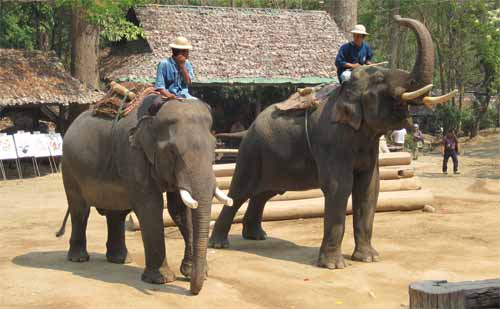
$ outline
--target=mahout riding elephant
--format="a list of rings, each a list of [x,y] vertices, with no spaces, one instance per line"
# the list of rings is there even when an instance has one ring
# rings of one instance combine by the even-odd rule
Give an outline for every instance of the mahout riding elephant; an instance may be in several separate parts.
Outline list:
[[[72,226],[68,259],[74,262],[84,262],[89,260],[86,245],[86,230],[90,207],[95,206],[99,213],[106,216],[108,233],[106,258],[113,263],[126,263],[128,253],[125,241],[124,219],[132,209],[139,219],[144,246],[146,266],[141,279],[147,283],[161,284],[175,280],[175,275],[168,265],[166,257],[163,221],[163,192],[167,192],[167,209],[180,230],[185,242],[185,252],[180,271],[185,276],[191,278],[191,293],[198,294],[202,287],[207,271],[206,258],[212,199],[214,195],[223,202],[230,204],[230,199],[217,188],[212,166],[216,141],[210,132],[212,118],[209,106],[199,100],[168,101],[153,115],[147,112],[148,105],[159,103],[160,97],[152,95],[145,98],[141,106],[125,118],[117,122],[93,116],[90,112],[82,113],[70,126],[64,138],[62,172]]]
[[[272,197],[285,192],[321,188],[325,197],[324,232],[317,265],[331,269],[346,267],[341,249],[345,226],[346,209],[349,196],[352,195],[355,247],[352,259],[367,262],[377,261],[379,254],[372,245],[372,235],[374,216],[379,190],[378,150],[380,136],[387,131],[402,128],[407,124],[408,104],[437,103],[449,99],[449,95],[435,98],[426,97],[431,88],[434,65],[434,53],[431,36],[423,24],[415,20],[396,16],[397,23],[413,30],[417,36],[418,52],[416,62],[411,72],[374,66],[354,69],[351,81],[345,82],[331,93],[325,103],[321,103],[317,109],[301,113],[280,111],[272,104],[259,115],[246,133],[240,146],[235,170],[228,195],[235,201],[232,208],[224,207],[216,222],[208,245],[215,248],[225,248],[229,246],[228,235],[234,216],[242,204],[250,199],[243,221],[243,238],[261,240],[267,237],[261,225],[264,206]]]

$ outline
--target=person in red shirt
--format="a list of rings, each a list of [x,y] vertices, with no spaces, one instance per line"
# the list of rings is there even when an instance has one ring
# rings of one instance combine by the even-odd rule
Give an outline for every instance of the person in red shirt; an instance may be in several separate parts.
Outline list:
[[[453,131],[450,129],[444,137],[442,143],[442,147],[441,152],[443,155],[443,161],[442,170],[443,174],[447,174],[447,164],[450,157],[452,158],[453,162],[453,166],[454,174],[459,174],[458,167],[458,156],[459,150],[458,141]]]

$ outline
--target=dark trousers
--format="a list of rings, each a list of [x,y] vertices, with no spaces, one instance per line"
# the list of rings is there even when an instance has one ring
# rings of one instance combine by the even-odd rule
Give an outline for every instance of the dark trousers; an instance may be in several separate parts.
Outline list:
[[[447,172],[447,166],[449,158],[451,157],[453,161],[453,168],[454,172],[457,172],[458,170],[458,161],[457,152],[455,151],[445,151],[443,159],[442,171],[445,172]]]

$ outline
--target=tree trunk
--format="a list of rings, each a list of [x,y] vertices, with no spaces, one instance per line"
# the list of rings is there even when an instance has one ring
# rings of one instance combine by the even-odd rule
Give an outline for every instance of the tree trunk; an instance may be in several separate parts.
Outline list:
[[[343,31],[347,38],[351,38],[350,37],[349,33],[357,22],[357,18],[358,0],[352,0],[348,1],[342,0],[332,0],[331,9],[330,14],[337,24],[339,28]]]
[[[85,10],[78,7],[73,9],[72,28],[72,39],[71,62],[71,74],[85,83],[90,87],[96,89],[99,85],[98,60],[99,34],[99,29],[94,25],[89,24],[86,20]]]
[[[399,65],[399,26],[396,22],[392,22],[390,37],[391,37],[390,41],[389,41],[391,53],[391,61],[390,65],[391,69],[396,69]],[[400,0],[393,0],[392,9],[390,12],[389,20],[393,20],[393,15],[400,15]]]

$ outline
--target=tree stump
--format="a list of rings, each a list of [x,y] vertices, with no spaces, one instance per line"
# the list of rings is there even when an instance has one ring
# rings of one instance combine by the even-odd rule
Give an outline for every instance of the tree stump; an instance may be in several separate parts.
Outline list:
[[[409,286],[410,305],[410,309],[490,309],[496,309],[500,308],[500,279],[490,279],[492,280],[473,281],[450,283],[446,281],[421,281],[413,283]]]

